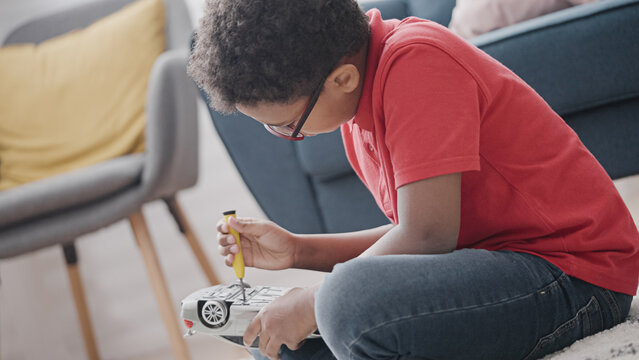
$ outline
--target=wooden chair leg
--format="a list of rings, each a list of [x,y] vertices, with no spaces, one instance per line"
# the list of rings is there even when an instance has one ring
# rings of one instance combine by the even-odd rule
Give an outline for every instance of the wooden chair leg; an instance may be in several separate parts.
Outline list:
[[[65,258],[67,271],[77,312],[88,357],[91,360],[96,360],[100,359],[98,351],[90,318],[82,282],[79,272],[77,255],[74,243],[70,243],[62,245]]]
[[[158,258],[151,240],[150,235],[143,215],[140,211],[130,216],[129,220],[146,266],[147,271],[157,300],[163,320],[167,329],[173,352],[176,359],[181,360],[190,359],[189,351],[181,332],[177,317],[174,311],[170,295],[160,265]]]
[[[180,230],[184,235],[192,250],[199,264],[212,286],[220,283],[220,282],[208,260],[192,228],[189,223],[185,214],[174,196],[163,199],[167,205],[170,212],[174,218]]]

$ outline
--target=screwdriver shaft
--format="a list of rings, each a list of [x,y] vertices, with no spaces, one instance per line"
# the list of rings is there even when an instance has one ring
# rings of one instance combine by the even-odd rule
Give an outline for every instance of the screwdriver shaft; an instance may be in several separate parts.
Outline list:
[[[243,278],[239,278],[239,280],[241,284],[242,292],[242,296],[243,302],[246,302],[245,289],[245,285],[243,281]]]

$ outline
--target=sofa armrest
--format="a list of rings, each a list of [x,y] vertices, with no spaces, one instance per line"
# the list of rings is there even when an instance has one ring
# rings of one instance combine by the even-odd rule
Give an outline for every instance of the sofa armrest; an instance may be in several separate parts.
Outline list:
[[[455,0],[366,0],[360,2],[361,7],[366,11],[373,8],[379,9],[384,19],[402,19],[409,16],[415,16],[437,22],[445,26],[450,22],[452,11],[456,2]]]
[[[148,198],[155,198],[172,194],[178,190],[192,186],[197,182],[198,173],[197,88],[193,81],[187,76],[186,65],[188,50],[184,48],[165,52],[158,57],[152,69],[148,87],[146,110],[147,117],[146,132],[146,156],[142,180]]]
[[[511,69],[536,90],[560,116],[639,96],[639,73],[637,63],[639,56],[639,0],[607,0],[570,8],[488,33],[472,39],[473,43]]]
[[[410,16],[414,16],[434,21],[444,26],[448,26],[451,19],[453,9],[456,4],[456,0],[403,0],[407,2],[408,12]]]
[[[365,1],[361,1],[360,5],[365,12],[371,9],[376,8],[381,12],[383,19],[402,19],[410,15],[408,11],[407,3],[405,1],[389,0],[369,0]]]

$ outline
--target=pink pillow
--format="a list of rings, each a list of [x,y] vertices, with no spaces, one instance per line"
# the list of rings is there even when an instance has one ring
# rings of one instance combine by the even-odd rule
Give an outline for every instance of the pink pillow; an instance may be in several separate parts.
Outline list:
[[[468,39],[486,32],[546,14],[573,6],[591,2],[597,0],[457,0],[449,27],[454,32],[464,38]]]

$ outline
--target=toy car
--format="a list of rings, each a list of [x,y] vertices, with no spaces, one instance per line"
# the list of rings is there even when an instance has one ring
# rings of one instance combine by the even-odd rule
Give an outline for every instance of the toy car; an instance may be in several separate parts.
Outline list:
[[[181,315],[188,330],[184,337],[190,336],[198,332],[216,336],[237,345],[244,347],[242,338],[245,331],[251,321],[263,307],[278,297],[283,295],[290,289],[281,287],[259,286],[246,288],[246,302],[242,298],[241,287],[238,283],[230,285],[218,285],[199,290],[191,294],[181,302]],[[250,347],[257,347],[259,342],[258,337]],[[320,337],[317,333],[313,333],[307,338],[315,338]]]

